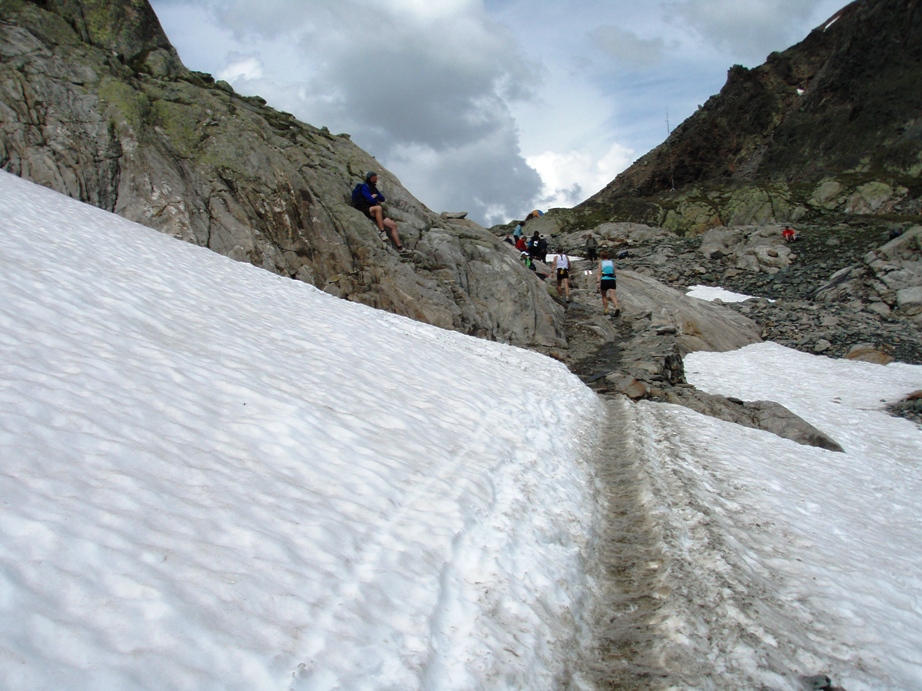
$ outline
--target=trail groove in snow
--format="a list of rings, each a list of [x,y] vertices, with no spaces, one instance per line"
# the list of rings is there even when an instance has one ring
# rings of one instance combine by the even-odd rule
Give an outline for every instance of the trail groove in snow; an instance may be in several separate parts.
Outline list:
[[[645,505],[642,465],[645,461],[635,435],[634,407],[623,397],[604,397],[606,417],[595,459],[595,465],[605,508],[603,533],[599,545],[600,594],[594,621],[594,629],[597,647],[590,665],[593,678],[599,689],[652,689],[665,687],[668,677],[655,655],[657,634],[653,623],[662,602],[660,571],[663,565],[662,542],[649,510]]]

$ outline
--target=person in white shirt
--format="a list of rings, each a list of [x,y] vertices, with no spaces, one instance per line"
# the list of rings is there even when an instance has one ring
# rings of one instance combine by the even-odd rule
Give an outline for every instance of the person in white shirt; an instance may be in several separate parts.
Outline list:
[[[570,260],[562,248],[558,248],[558,251],[555,257],[554,266],[557,282],[557,293],[560,297],[563,289],[568,304],[570,301],[570,291],[569,280]]]

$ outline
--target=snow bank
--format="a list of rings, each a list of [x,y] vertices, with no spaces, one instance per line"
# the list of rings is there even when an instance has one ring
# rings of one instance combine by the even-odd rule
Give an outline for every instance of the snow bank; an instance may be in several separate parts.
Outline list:
[[[657,516],[669,567],[662,584],[668,594],[659,622],[666,657],[685,673],[690,685],[720,688],[802,689],[799,677],[825,673],[847,690],[922,688],[922,505],[922,431],[914,423],[887,415],[883,407],[922,387],[922,367],[895,363],[887,366],[810,355],[765,342],[728,353],[693,353],[685,361],[687,379],[703,390],[747,400],[776,400],[841,443],[846,453],[826,451],[709,418],[675,406],[645,404],[640,407],[649,451],[650,510]]]
[[[583,550],[595,519],[589,471],[582,461],[601,411],[597,398],[561,365],[540,355],[447,332],[330,297],[313,288],[180,242],[0,172],[0,445],[3,457],[0,499],[0,688],[115,689],[547,688],[569,677],[586,602]]]

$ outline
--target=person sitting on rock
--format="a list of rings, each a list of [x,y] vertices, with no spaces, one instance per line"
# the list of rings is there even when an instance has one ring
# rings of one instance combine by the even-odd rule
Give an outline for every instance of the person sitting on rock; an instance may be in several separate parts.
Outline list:
[[[793,242],[797,240],[798,236],[797,232],[793,229],[789,227],[785,227],[782,233],[783,240],[786,242]]]
[[[378,177],[376,172],[371,171],[366,174],[364,184],[360,185],[359,193],[353,201],[357,202],[356,206],[377,225],[379,232],[387,233],[397,250],[402,254],[409,252],[402,244],[398,231],[397,222],[385,216],[384,210],[382,205],[385,200],[384,196],[376,187]]]
[[[521,254],[521,258],[527,267],[532,271],[537,272],[537,268],[534,264],[533,260],[529,253],[524,250]]]

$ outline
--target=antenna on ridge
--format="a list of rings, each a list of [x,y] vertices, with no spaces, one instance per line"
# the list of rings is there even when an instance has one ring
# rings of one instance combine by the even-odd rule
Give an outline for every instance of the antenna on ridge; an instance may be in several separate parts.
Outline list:
[[[670,140],[671,132],[669,121],[668,108],[666,114],[667,139],[666,143],[670,167],[670,173],[671,191],[675,191],[674,170],[674,166]]]

